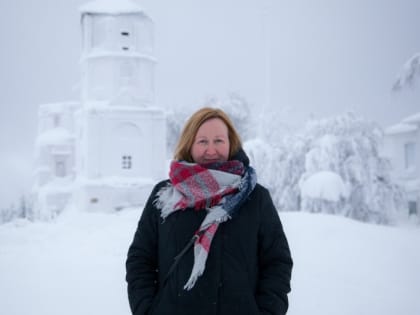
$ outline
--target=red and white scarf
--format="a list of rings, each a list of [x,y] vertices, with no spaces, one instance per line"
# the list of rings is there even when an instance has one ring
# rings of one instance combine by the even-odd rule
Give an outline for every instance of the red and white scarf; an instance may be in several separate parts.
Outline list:
[[[186,208],[207,209],[207,214],[196,233],[197,237],[194,246],[194,263],[190,277],[183,289],[190,290],[205,270],[205,265],[212,241],[220,223],[230,219],[250,194],[256,185],[256,175],[252,167],[247,167],[240,161],[231,159],[231,161],[211,163],[202,165],[194,163],[172,161],[170,168],[170,184],[159,191],[155,204],[161,211],[161,217],[164,219],[172,213]]]

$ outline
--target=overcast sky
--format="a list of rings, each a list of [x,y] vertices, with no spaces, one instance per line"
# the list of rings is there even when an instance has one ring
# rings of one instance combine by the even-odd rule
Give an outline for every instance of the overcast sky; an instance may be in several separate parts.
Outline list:
[[[290,116],[284,119],[300,124],[310,115],[317,117],[334,115],[350,110],[386,126],[420,110],[420,84],[397,93],[390,91],[396,76],[405,61],[420,49],[420,0],[296,0],[292,1],[232,0],[143,0],[138,1],[155,22],[155,50],[158,61],[156,77],[157,105],[162,107],[201,106],[206,99],[213,97],[223,98],[230,92],[237,92],[257,108],[272,106],[290,109]],[[77,7],[87,2],[80,0],[11,0],[0,2],[0,36],[2,44],[0,52],[0,107],[1,145],[0,176],[10,181],[10,186],[0,188],[0,207],[11,201],[19,192],[27,190],[31,181],[33,146],[36,133],[37,108],[38,104],[79,99],[80,14]]]

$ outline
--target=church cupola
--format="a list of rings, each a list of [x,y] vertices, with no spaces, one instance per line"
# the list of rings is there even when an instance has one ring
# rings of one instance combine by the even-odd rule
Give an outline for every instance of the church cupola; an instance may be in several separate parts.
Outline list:
[[[153,22],[138,5],[129,0],[98,0],[86,4],[81,7],[82,45],[81,63],[82,73],[82,103],[87,104],[101,103],[118,106],[149,106],[154,104],[154,72],[155,60],[153,54]]]

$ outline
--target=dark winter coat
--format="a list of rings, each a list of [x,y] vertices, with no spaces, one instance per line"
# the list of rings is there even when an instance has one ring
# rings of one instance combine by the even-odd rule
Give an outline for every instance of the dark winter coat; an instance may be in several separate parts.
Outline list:
[[[203,275],[199,277],[194,287],[189,291],[182,289],[191,274],[194,259],[192,248],[185,254],[164,284],[164,279],[177,254],[182,250],[199,227],[207,212],[187,209],[173,213],[163,222],[160,216],[160,212],[153,204],[157,192],[166,182],[161,182],[154,189],[145,207],[132,243],[129,249],[126,263],[129,301],[132,313],[136,315],[230,315],[285,314],[288,308],[287,294],[290,290],[292,262],[288,244],[280,220],[269,193],[264,187],[258,184],[235,217],[221,224],[213,239]]]

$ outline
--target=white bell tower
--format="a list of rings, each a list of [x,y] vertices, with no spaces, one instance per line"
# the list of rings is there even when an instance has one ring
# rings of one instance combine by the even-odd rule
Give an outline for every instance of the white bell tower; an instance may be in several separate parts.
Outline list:
[[[82,101],[86,103],[106,101],[113,105],[151,106],[154,101],[154,72],[155,60],[153,56],[153,22],[138,5],[128,0],[103,0],[89,3],[81,7],[82,15],[81,23],[82,27],[82,54],[81,58],[82,74]]]
[[[153,22],[138,5],[129,0],[98,0],[86,4],[80,8],[81,14],[82,42],[81,69],[82,69],[81,108],[76,115],[76,186],[75,201],[79,208],[89,210],[114,211],[130,205],[141,204],[150,192],[151,186],[164,176],[165,165],[166,125],[164,113],[161,109],[154,107],[154,69],[156,61],[153,55]]]

